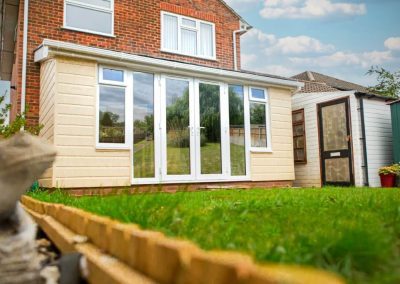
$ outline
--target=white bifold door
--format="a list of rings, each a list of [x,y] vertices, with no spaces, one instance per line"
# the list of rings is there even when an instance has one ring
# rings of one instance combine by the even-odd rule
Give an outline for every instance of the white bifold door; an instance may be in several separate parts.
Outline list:
[[[225,179],[230,175],[229,154],[229,115],[227,87],[222,84],[197,80],[190,78],[180,78],[165,76],[161,77],[161,117],[159,126],[162,146],[161,155],[161,180],[170,181],[221,180]]]

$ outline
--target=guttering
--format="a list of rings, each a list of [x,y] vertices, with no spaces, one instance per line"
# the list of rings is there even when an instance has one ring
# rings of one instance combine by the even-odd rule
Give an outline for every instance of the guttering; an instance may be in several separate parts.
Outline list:
[[[240,23],[240,29],[233,31],[233,54],[234,66],[234,70],[238,70],[237,50],[237,34],[244,33],[250,30],[252,27],[243,23],[240,20],[239,25]]]
[[[21,114],[25,112],[26,96],[26,85],[27,63],[27,52],[28,30],[28,26],[29,4],[29,0],[24,0],[24,15],[23,36],[23,52],[22,69],[21,90]]]
[[[357,98],[358,97],[360,108],[361,128],[362,132],[362,136],[363,150],[364,166],[365,176],[366,180],[364,184],[365,186],[369,186],[369,178],[368,157],[366,135],[365,119],[364,110],[364,99],[362,95],[356,93]]]
[[[279,86],[291,89],[302,87],[304,83],[289,79],[282,79],[245,73],[231,70],[220,69],[197,65],[143,56],[114,51],[59,41],[45,39],[42,44],[35,52],[35,62],[42,62],[57,55],[84,59],[96,61],[102,63],[127,66],[132,67],[136,66],[156,69],[163,72],[169,72],[173,71],[179,73],[185,74],[191,72],[205,76],[212,79],[216,77],[222,77],[227,79],[249,81],[264,84]]]

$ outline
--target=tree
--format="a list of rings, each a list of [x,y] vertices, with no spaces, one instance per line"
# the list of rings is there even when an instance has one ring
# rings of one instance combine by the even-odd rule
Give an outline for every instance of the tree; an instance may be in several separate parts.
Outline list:
[[[377,85],[369,88],[369,91],[384,96],[391,98],[398,98],[400,95],[400,70],[392,73],[387,70],[381,67],[376,66],[372,66],[366,75],[377,75],[377,79],[378,83]]]

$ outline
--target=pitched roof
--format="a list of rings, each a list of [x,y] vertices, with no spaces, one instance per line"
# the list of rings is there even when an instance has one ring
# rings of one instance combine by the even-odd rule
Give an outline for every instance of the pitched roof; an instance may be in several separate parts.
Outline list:
[[[292,78],[297,80],[304,81],[307,85],[311,83],[317,83],[324,84],[336,90],[330,90],[332,91],[350,91],[354,90],[363,93],[370,94],[371,92],[366,87],[353,83],[336,78],[319,73],[310,71],[305,72],[301,73],[294,76]],[[305,86],[304,88],[305,90],[309,87]]]

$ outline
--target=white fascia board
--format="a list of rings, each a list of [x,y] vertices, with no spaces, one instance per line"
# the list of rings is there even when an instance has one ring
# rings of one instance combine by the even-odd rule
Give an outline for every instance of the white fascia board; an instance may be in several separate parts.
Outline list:
[[[304,83],[301,82],[251,74],[220,69],[172,61],[137,55],[81,45],[60,41],[45,39],[35,52],[35,62],[41,62],[46,60],[52,56],[60,55],[93,60],[100,63],[131,67],[139,67],[145,70],[161,72],[174,72],[176,73],[202,75],[209,78],[214,78],[218,77],[234,81],[247,82],[256,82],[260,84],[272,86],[279,86],[284,88],[295,89],[303,87]]]

